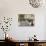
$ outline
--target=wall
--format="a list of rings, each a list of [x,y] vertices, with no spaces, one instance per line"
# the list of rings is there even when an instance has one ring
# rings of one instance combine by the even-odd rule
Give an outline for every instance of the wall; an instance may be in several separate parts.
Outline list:
[[[32,37],[35,33],[36,34],[38,39],[40,40],[44,40],[45,38],[44,34],[45,36],[44,32],[45,34],[45,27],[44,29],[45,25],[44,27],[45,21],[44,21],[46,13],[44,12],[46,12],[46,8],[44,8],[45,6],[41,8],[42,7],[38,8],[32,8],[30,5],[28,0],[0,0],[0,17],[6,16],[7,17],[12,17],[13,19],[12,25],[10,31],[7,32],[11,34],[9,35],[11,35],[15,38],[14,39],[16,38],[18,40],[26,40],[30,38],[28,37]],[[18,18],[18,14],[32,14],[32,12],[35,16],[35,26],[33,27],[18,27],[18,20],[17,22]],[[1,33],[3,32],[1,31],[0,30],[0,35],[2,35]],[[2,38],[5,39],[1,36],[0,37],[1,40]]]

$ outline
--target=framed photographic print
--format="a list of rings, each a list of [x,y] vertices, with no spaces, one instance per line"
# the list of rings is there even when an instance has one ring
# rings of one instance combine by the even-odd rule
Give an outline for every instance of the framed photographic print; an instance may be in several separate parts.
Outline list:
[[[34,25],[35,18],[34,14],[19,14],[18,16],[18,20],[19,26],[34,26],[35,24]]]

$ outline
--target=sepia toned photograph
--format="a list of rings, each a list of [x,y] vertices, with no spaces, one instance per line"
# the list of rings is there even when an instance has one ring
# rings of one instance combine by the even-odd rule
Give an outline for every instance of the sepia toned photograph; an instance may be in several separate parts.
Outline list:
[[[19,14],[18,16],[18,20],[19,26],[34,26],[35,24],[34,25],[35,18],[34,14]]]

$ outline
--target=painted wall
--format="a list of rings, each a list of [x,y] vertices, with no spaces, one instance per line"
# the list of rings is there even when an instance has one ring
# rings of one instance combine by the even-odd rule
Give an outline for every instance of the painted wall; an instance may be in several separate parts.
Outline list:
[[[18,40],[26,40],[30,38],[28,37],[32,37],[35,33],[37,35],[37,39],[42,40],[46,39],[45,38],[45,33],[44,35],[45,31],[45,20],[44,22],[46,13],[44,12],[46,12],[46,8],[44,8],[45,6],[44,7],[36,8],[32,8],[30,5],[28,0],[0,0],[0,15],[0,19],[3,19],[1,17],[5,17],[4,16],[8,17],[12,17],[13,19],[12,25],[10,31],[7,32],[11,35],[12,35],[11,38],[13,35],[14,39],[16,38]],[[34,14],[35,16],[35,26],[33,27],[19,27],[18,24],[18,14]],[[4,39],[4,37],[2,37],[2,32],[4,34],[1,30],[0,32],[0,36],[1,34],[0,39]]]

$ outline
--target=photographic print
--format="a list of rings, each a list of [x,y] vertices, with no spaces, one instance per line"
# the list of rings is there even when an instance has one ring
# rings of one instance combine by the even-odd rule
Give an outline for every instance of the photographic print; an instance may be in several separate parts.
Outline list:
[[[18,16],[18,20],[19,26],[34,26],[35,17],[34,14],[19,14]]]

